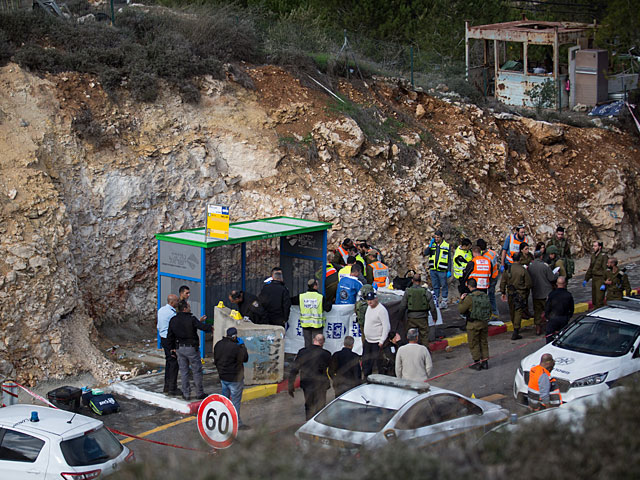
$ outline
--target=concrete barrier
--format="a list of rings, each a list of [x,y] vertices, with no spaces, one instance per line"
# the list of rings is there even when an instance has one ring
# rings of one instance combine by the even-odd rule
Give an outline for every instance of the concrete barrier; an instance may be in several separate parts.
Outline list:
[[[255,324],[248,320],[236,320],[230,317],[231,310],[226,307],[222,308],[216,307],[214,311],[214,346],[225,335],[228,328],[235,327],[238,331],[238,337],[242,338],[247,348],[249,359],[245,366],[245,376],[244,381],[245,385],[263,385],[281,382],[284,378],[284,364],[285,352],[284,345],[285,329],[280,326]]]

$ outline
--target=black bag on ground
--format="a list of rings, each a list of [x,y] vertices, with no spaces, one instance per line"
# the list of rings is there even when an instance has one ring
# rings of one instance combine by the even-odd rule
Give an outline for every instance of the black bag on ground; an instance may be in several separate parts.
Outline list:
[[[404,290],[410,286],[412,282],[412,277],[417,273],[413,270],[408,270],[404,277],[396,276],[393,280],[393,288],[396,290]]]
[[[60,409],[73,412],[78,412],[79,410],[82,391],[80,388],[69,386],[62,386],[47,393],[47,399],[54,405]]]
[[[89,405],[93,412],[99,415],[104,415],[118,412],[120,408],[119,404],[111,394],[105,394],[101,395],[96,395],[92,396],[89,402]]]

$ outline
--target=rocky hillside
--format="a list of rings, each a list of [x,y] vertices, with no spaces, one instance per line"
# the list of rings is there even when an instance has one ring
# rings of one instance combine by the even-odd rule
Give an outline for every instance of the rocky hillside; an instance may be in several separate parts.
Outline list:
[[[113,366],[94,345],[100,333],[112,327],[153,335],[156,309],[156,246],[154,233],[200,226],[208,200],[230,205],[233,221],[277,215],[297,216],[333,222],[330,245],[345,237],[368,238],[385,252],[389,265],[399,272],[422,265],[421,251],[435,229],[442,228],[450,239],[484,236],[496,247],[512,224],[525,223],[534,239],[548,239],[558,223],[566,226],[575,248],[584,252],[592,240],[600,237],[608,250],[636,246],[640,232],[640,155],[634,139],[621,132],[553,125],[503,114],[496,115],[460,101],[453,93],[413,91],[401,82],[376,78],[355,84],[345,82],[332,86],[352,102],[339,102],[309,80],[300,81],[282,69],[269,66],[229,66],[226,80],[200,79],[201,101],[197,106],[182,103],[178,94],[167,87],[156,104],[135,104],[124,95],[116,102],[107,96],[96,79],[72,73],[39,78],[11,63],[0,70],[0,234],[0,373],[29,382],[48,376],[88,371],[104,379],[112,374]]]

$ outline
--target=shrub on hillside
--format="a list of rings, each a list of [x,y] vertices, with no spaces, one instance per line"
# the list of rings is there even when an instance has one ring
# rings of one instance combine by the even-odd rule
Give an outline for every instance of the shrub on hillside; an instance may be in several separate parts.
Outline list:
[[[102,23],[95,23],[79,25],[65,20],[23,11],[10,12],[0,15],[0,62],[15,51],[14,60],[22,66],[36,72],[60,73],[67,70],[97,75],[107,92],[113,95],[124,84],[136,98],[143,101],[153,101],[158,97],[161,79],[177,88],[184,101],[192,103],[199,101],[199,92],[192,79],[203,74],[224,79],[223,62],[258,59],[257,41],[251,20],[239,14],[229,6],[217,10],[203,9],[186,12],[153,11],[148,12],[135,8],[126,8],[118,15],[115,28]]]

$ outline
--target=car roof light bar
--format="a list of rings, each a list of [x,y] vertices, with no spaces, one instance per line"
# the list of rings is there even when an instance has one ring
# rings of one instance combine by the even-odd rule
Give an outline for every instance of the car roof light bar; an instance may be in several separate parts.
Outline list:
[[[378,374],[372,374],[367,377],[367,382],[371,384],[376,384],[390,386],[420,392],[426,392],[430,390],[430,386],[428,383],[403,379],[399,379],[395,377]]]

